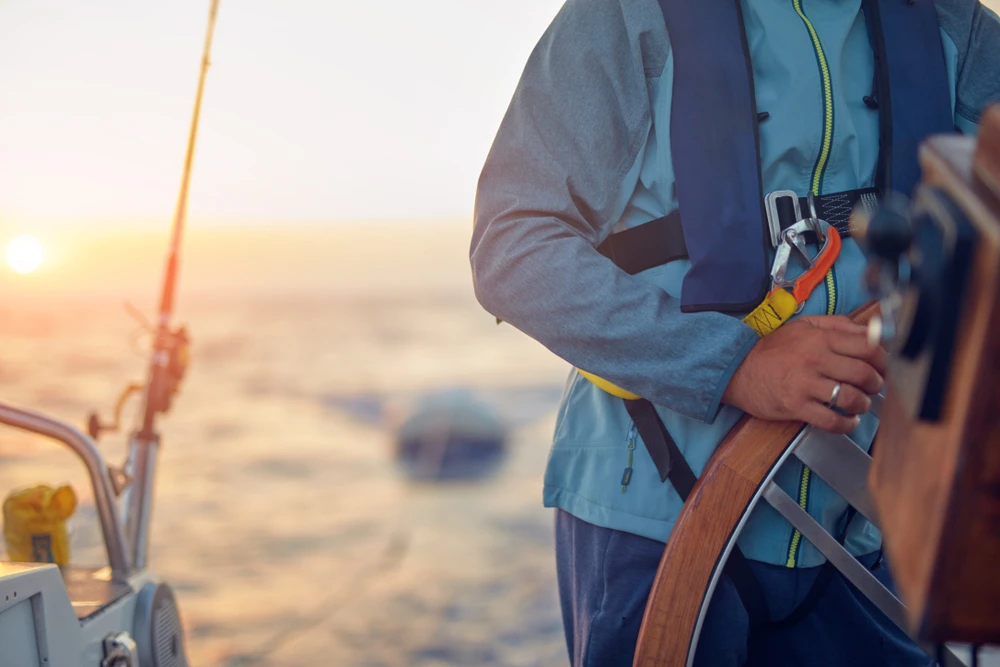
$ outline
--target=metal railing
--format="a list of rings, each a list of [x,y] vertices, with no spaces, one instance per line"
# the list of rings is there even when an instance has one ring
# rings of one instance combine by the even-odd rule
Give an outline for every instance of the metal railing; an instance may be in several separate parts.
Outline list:
[[[49,437],[64,444],[82,460],[91,480],[96,508],[101,526],[109,564],[115,580],[124,580],[130,574],[131,568],[124,533],[108,468],[104,458],[93,439],[78,429],[66,423],[37,412],[0,403],[0,423],[29,432]]]

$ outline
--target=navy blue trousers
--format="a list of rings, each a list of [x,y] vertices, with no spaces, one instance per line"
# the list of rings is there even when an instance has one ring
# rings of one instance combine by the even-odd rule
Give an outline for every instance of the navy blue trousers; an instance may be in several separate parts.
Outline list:
[[[708,610],[695,655],[695,667],[926,667],[934,662],[837,572],[812,611],[791,627],[774,629],[765,624],[751,633],[748,615],[730,579],[722,576]],[[645,605],[665,544],[620,531],[596,527],[558,509],[556,516],[556,548],[559,586],[566,639],[572,667],[631,667]],[[771,622],[786,618],[806,596],[821,568],[790,568],[749,561],[766,597]],[[892,580],[877,553],[859,559],[892,591]]]

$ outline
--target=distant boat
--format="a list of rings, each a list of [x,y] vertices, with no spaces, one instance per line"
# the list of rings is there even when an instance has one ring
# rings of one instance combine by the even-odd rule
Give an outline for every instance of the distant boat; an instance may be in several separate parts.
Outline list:
[[[504,459],[516,430],[552,413],[557,407],[564,388],[561,384],[540,383],[520,386],[457,386],[441,387],[427,391],[367,392],[324,395],[321,400],[324,407],[345,414],[360,423],[385,429],[393,435],[392,454],[407,475],[415,479],[431,480],[482,479],[495,472]]]
[[[496,470],[506,454],[509,432],[499,415],[485,403],[478,400],[468,391],[455,390],[442,393],[428,395],[418,400],[395,432],[395,457],[407,474],[416,479],[438,480],[477,479],[487,476]]]

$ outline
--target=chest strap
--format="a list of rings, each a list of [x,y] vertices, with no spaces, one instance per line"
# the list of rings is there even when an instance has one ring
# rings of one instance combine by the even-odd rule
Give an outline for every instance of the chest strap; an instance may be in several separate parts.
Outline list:
[[[624,271],[632,275],[681,259],[689,258],[679,211],[675,211],[668,215],[611,235],[596,249]],[[850,238],[850,215],[856,204],[861,203],[867,208],[873,208],[879,200],[878,190],[874,188],[865,188],[818,196],[814,198],[818,217],[837,229],[842,237]],[[783,230],[798,222],[790,201],[785,206],[779,201],[776,213],[779,219],[774,222]],[[797,209],[805,214],[809,211],[806,197],[800,197]]]

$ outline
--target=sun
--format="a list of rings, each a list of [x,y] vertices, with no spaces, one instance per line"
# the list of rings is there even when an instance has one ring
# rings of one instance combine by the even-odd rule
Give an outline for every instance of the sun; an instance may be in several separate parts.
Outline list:
[[[6,249],[6,256],[9,266],[16,272],[22,274],[28,274],[38,269],[42,262],[44,253],[42,245],[36,238],[26,235],[21,235],[11,240]]]

